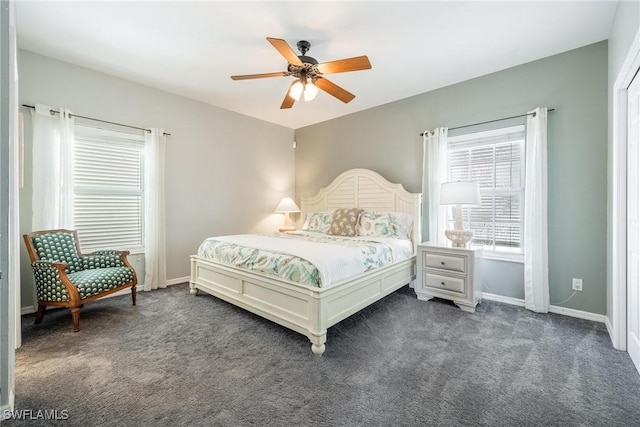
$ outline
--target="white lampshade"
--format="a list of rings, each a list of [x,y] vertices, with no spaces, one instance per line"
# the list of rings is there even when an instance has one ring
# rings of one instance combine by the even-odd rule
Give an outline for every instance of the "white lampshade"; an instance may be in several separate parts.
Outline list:
[[[300,208],[297,205],[292,198],[283,198],[281,202],[278,205],[275,210],[276,213],[299,212],[300,212]]]
[[[304,89],[304,98],[305,102],[313,100],[316,96],[318,92],[318,88],[311,82],[309,81],[306,85]]]
[[[479,205],[481,201],[478,182],[463,181],[443,183],[441,187],[440,200],[440,205]]]
[[[289,96],[290,96],[297,101],[303,93],[304,87],[300,80],[297,80],[291,87],[289,92]]]

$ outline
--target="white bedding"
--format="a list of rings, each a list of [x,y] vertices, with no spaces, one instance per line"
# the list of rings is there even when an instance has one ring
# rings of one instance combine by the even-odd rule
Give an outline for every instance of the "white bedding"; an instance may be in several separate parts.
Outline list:
[[[225,242],[240,246],[303,258],[315,266],[318,271],[323,288],[342,280],[364,273],[366,268],[365,255],[360,247],[346,246],[338,244],[287,238],[283,235],[267,235],[244,234],[240,235],[218,236],[210,240]],[[410,240],[384,237],[363,236],[347,238],[354,241],[382,243],[390,248],[394,263],[413,256],[413,247]],[[287,234],[322,238],[328,236],[324,233],[298,231]]]
[[[413,255],[413,247],[412,242],[408,239],[404,239],[384,237],[362,236],[357,236],[355,237],[349,237],[349,239],[355,240],[376,242],[385,244],[391,248],[394,262],[400,261],[410,257]],[[305,231],[295,231],[288,234],[296,234],[314,236],[322,236],[327,234],[321,233]]]

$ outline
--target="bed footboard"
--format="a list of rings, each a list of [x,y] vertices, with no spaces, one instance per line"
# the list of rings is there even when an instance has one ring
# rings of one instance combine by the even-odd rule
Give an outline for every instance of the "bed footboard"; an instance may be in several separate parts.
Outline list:
[[[190,293],[196,295],[200,290],[254,313],[306,336],[311,342],[311,350],[314,355],[320,356],[324,353],[328,328],[409,283],[415,279],[415,257],[400,262],[333,285],[327,288],[319,288],[297,284],[215,263],[194,255],[191,259]]]

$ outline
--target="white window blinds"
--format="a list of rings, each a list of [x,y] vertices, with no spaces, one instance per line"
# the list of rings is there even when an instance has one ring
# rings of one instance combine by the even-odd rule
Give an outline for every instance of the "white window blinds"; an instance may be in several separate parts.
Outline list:
[[[524,147],[525,131],[524,126],[516,126],[507,128],[453,137],[448,139],[447,161],[448,181],[479,181],[481,197],[481,205],[467,208],[470,229],[474,231],[472,245],[482,247],[487,251],[514,253],[522,253],[523,208],[524,198]],[[451,215],[448,226],[453,227],[453,219]]]
[[[87,252],[99,249],[118,249],[138,252],[143,250],[143,215],[144,199],[143,188],[144,142],[143,137],[139,135],[110,131],[78,125],[75,129],[73,179],[74,198],[73,207],[73,216],[74,226],[78,231],[83,251]]]

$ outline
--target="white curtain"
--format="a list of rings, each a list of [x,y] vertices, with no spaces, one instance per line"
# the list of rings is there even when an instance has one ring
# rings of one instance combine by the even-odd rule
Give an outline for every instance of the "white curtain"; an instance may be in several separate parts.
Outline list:
[[[167,287],[166,270],[165,217],[165,184],[164,179],[166,138],[163,129],[151,128],[151,132],[145,132],[145,175],[144,179],[145,207],[145,220],[144,224],[145,242],[145,276],[143,289],[147,291]]]
[[[73,128],[74,120],[69,109],[59,108],[59,113],[51,114],[52,108],[38,103],[32,112],[33,120],[33,136],[32,147],[33,159],[32,226],[32,230],[54,229],[61,228],[72,228],[73,221],[72,217],[73,195],[72,179],[73,175],[72,155],[73,143]]]
[[[536,312],[545,313],[549,311],[548,250],[547,209],[547,109],[538,107],[527,115],[526,143],[526,163],[524,217],[524,272],[525,308]]]
[[[446,149],[448,132],[448,128],[437,128],[433,131],[425,131],[423,135],[423,174],[422,185],[423,203],[428,207],[422,211],[427,213],[427,223],[426,225],[423,214],[423,233],[422,240],[427,241],[445,243],[445,238],[444,231],[446,227],[446,208],[439,203],[441,184],[446,181],[447,174],[446,167]]]

